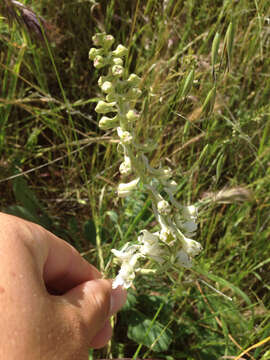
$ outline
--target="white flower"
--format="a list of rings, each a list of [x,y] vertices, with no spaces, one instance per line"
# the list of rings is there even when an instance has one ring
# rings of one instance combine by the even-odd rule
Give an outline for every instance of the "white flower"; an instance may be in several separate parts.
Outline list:
[[[169,215],[171,211],[171,208],[169,204],[166,200],[163,199],[163,200],[158,201],[157,206],[158,212],[163,215]]]
[[[122,175],[127,175],[131,173],[131,169],[132,170],[130,157],[129,157],[125,155],[124,160],[125,161],[120,164],[119,170]]]
[[[132,142],[133,138],[130,132],[126,131],[123,131],[121,127],[118,127],[117,130],[118,135],[121,140],[122,143],[126,144],[130,144]]]
[[[156,216],[161,228],[159,235],[160,240],[170,246],[174,243],[175,238],[173,234],[173,232],[170,226],[168,225],[167,224],[164,219],[160,214],[156,214],[158,215]]]
[[[197,225],[193,218],[192,220],[191,218],[187,220],[182,218],[181,217],[178,213],[174,218],[175,222],[175,223],[177,226],[186,236],[191,237],[195,235],[197,229]]]
[[[114,289],[118,287],[118,286],[122,286],[127,289],[128,288],[132,285],[132,281],[134,280],[135,276],[135,272],[138,267],[137,264],[138,259],[142,256],[138,253],[134,253],[129,259],[130,260],[124,260],[122,264],[121,268],[117,276],[113,282],[112,287]]]
[[[147,230],[143,230],[141,235],[138,238],[138,242],[142,244],[139,250],[142,255],[152,258],[161,264],[164,260],[162,258],[163,251],[160,246],[159,243],[159,233],[151,233]]]
[[[181,225],[181,226],[183,230],[186,234],[188,236],[194,236],[196,232],[197,228],[197,224],[192,220],[184,222]]]
[[[191,268],[192,266],[192,261],[190,257],[188,255],[184,250],[180,250],[177,254],[177,262],[182,266],[186,268]]]
[[[119,197],[125,197],[131,194],[132,192],[136,187],[140,179],[141,178],[138,178],[128,183],[120,183],[118,186],[117,192]]]
[[[189,205],[191,206],[183,206],[182,209],[182,214],[184,218],[189,219],[196,219],[198,215],[198,211],[196,207],[193,205]]]
[[[137,250],[138,249],[138,245],[130,245],[130,243],[126,243],[124,247],[120,250],[112,249],[111,251],[115,256],[117,258],[122,262],[125,261],[130,261],[130,260],[134,254]]]
[[[181,241],[182,243],[183,249],[189,256],[193,257],[197,255],[202,251],[202,247],[200,243],[194,240],[188,238],[184,236],[183,236]]]

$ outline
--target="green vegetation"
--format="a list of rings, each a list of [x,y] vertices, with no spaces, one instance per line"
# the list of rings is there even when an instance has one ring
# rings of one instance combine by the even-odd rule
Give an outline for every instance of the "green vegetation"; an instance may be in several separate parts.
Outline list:
[[[0,18],[0,173],[1,209],[41,224],[71,243],[91,262],[113,277],[118,272],[112,261],[111,248],[119,248],[146,227],[155,228],[150,202],[145,193],[137,192],[133,198],[117,199],[115,193],[120,177],[118,170],[120,159],[116,151],[117,141],[113,132],[100,130],[94,109],[100,93],[97,83],[99,75],[88,59],[92,36],[97,32],[106,31],[129,49],[128,69],[143,78],[140,105],[145,114],[135,127],[141,141],[149,137],[158,145],[150,155],[152,166],[158,166],[160,162],[171,167],[179,184],[178,199],[184,204],[195,203],[203,198],[208,199],[200,213],[200,231],[196,238],[204,248],[193,269],[157,276],[141,275],[136,279],[135,288],[130,290],[127,304],[115,321],[115,336],[108,348],[90,353],[89,359],[132,357],[141,358],[214,360],[235,358],[247,349],[251,348],[241,359],[270,359],[270,105],[270,3],[266,0],[213,1],[205,0],[72,1],[68,0],[34,2],[25,0],[24,3],[43,16],[50,25],[48,30],[49,42],[39,40],[27,32],[22,24],[14,22],[9,26],[5,16]],[[214,291],[206,283],[223,293],[226,297]]]

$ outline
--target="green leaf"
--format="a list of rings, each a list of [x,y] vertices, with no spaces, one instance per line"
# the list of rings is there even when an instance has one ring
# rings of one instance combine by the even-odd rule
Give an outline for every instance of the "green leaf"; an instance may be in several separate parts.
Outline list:
[[[135,309],[134,308],[137,304],[137,298],[135,292],[131,289],[130,288],[127,294],[127,299],[125,304],[122,309],[122,312],[124,312],[126,311],[128,315],[129,310]]]
[[[139,344],[142,344],[153,350],[157,352],[162,352],[168,350],[169,346],[172,341],[173,335],[172,331],[157,321],[153,321],[137,311],[129,311],[130,314],[127,337]]]
[[[13,185],[13,190],[16,201],[22,205],[24,207],[31,213],[34,215],[37,215],[39,209],[41,209],[41,206],[36,197],[33,191],[29,188],[25,179],[21,177],[19,177],[14,180]]]
[[[40,219],[30,212],[25,208],[23,206],[17,205],[11,205],[13,206],[9,206],[5,211],[7,213],[21,218],[32,222],[40,224]]]
[[[218,160],[216,170],[216,181],[218,182],[220,178],[223,168],[223,163],[224,165],[225,158],[224,154],[221,154],[221,155]]]
[[[43,226],[49,230],[52,225],[52,221],[49,217],[44,210],[42,205],[37,198],[34,192],[28,187],[27,182],[24,178],[18,176],[13,182],[13,190],[16,201],[19,205],[18,206],[8,207],[7,212],[39,224]]]

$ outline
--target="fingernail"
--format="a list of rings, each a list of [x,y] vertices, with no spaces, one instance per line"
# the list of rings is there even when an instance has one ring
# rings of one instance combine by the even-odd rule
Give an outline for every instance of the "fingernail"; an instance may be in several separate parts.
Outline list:
[[[125,290],[120,286],[115,289],[112,290],[110,302],[110,307],[109,316],[111,316],[121,309],[121,307],[125,304],[127,295],[126,290]]]

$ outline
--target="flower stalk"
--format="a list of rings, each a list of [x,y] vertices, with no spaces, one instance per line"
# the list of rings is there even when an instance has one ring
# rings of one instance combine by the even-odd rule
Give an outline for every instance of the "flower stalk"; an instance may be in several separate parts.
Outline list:
[[[142,267],[145,260],[149,260],[158,267],[171,262],[172,269],[177,264],[189,269],[192,265],[192,259],[201,252],[202,246],[190,237],[195,236],[197,228],[197,210],[194,205],[186,206],[179,203],[175,196],[177,189],[177,183],[172,179],[173,171],[167,167],[154,168],[150,166],[147,154],[149,144],[140,144],[136,138],[135,125],[142,115],[137,109],[137,101],[143,92],[139,89],[140,79],[136,74],[129,74],[124,66],[124,61],[129,51],[122,45],[118,45],[115,50],[111,50],[114,40],[113,36],[100,33],[93,36],[93,41],[96,47],[90,49],[89,57],[97,69],[107,68],[107,74],[100,77],[98,83],[104,95],[103,99],[99,101],[95,109],[97,113],[107,115],[100,118],[99,125],[101,129],[115,129],[120,141],[118,148],[124,161],[120,164],[119,171],[123,177],[133,175],[133,180],[124,181],[118,185],[117,193],[119,197],[132,196],[133,191],[140,186],[148,193],[152,201],[152,209],[160,229],[153,233],[146,229],[142,230],[134,243],[126,243],[120,251],[113,248],[112,252],[121,264],[120,270],[113,284],[114,288],[121,286],[129,289],[135,278],[136,272],[146,273]]]

